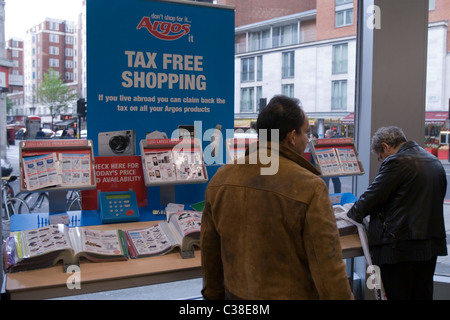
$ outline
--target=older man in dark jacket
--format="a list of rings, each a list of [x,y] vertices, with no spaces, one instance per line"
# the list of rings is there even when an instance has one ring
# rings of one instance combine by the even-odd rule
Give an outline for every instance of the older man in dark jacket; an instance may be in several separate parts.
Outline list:
[[[394,127],[381,127],[374,135],[371,146],[372,152],[378,155],[378,159],[383,161],[378,174],[365,192],[348,212],[348,217],[358,222],[362,222],[364,217],[370,214],[369,233],[369,243],[374,264],[380,267],[382,279],[388,299],[431,299],[433,292],[433,278],[437,256],[447,255],[446,236],[443,215],[443,204],[447,184],[445,171],[440,161],[422,148],[415,141],[407,141],[402,129]]]

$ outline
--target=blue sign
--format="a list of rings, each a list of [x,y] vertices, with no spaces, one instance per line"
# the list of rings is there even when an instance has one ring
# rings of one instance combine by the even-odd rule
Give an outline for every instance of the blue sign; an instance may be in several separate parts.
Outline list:
[[[164,132],[170,139],[179,126],[191,126],[197,123],[195,137],[203,141],[203,148],[210,144],[212,131],[217,125],[221,125],[223,137],[227,129],[232,129],[234,125],[234,10],[228,7],[190,3],[138,0],[96,0],[87,2],[87,120],[88,138],[94,141],[94,155],[106,155],[102,149],[111,132],[122,132],[135,143],[127,150],[116,150],[116,152],[130,152],[139,155],[139,141],[146,138],[147,134],[155,131]],[[119,148],[120,140],[115,147]]]

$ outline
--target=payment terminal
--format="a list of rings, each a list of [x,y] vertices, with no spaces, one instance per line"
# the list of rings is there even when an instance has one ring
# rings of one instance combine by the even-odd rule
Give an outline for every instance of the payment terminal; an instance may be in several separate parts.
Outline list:
[[[102,223],[114,223],[127,222],[138,221],[140,216],[139,213],[139,209],[137,204],[136,195],[134,191],[131,190],[127,191],[103,192],[99,192],[99,204]]]

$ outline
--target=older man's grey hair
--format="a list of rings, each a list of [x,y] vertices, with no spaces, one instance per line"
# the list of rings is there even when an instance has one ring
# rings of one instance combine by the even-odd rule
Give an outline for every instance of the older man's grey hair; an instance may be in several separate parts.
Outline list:
[[[394,148],[395,148],[406,141],[406,137],[401,128],[394,126],[389,126],[387,127],[382,127],[377,130],[372,138],[371,147],[371,151],[376,154],[383,152],[383,148],[382,144],[383,142]]]

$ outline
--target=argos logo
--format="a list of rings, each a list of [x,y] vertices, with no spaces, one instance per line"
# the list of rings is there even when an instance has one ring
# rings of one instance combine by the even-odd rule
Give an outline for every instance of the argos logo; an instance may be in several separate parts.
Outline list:
[[[189,33],[191,25],[187,23],[181,24],[181,23],[162,21],[151,21],[150,17],[143,17],[136,28],[137,29],[145,28],[154,36],[159,39],[169,41],[176,40]]]

